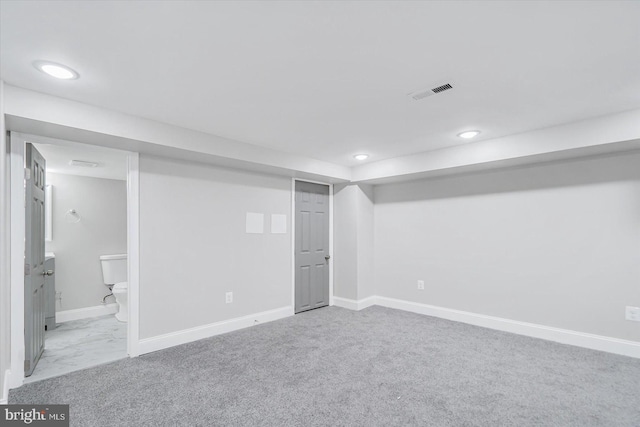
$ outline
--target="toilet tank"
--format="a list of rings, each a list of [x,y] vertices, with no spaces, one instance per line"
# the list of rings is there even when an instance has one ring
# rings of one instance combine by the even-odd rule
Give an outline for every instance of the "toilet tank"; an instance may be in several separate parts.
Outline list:
[[[106,255],[100,256],[100,259],[102,267],[103,280],[104,284],[109,285],[127,281],[127,254],[117,254],[113,255]]]

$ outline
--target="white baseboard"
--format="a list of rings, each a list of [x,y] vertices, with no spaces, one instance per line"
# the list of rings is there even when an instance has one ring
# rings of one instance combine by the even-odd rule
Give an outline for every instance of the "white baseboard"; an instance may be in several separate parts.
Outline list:
[[[507,319],[423,304],[379,296],[375,298],[377,305],[441,318],[493,329],[572,345],[636,358],[640,358],[640,342],[626,340],[586,333],[552,327]]]
[[[149,338],[143,339],[139,341],[139,353],[144,354],[156,351],[225,333],[280,319],[294,315],[294,311],[293,307],[289,306],[250,315],[223,321]]]
[[[115,303],[70,310],[56,312],[56,322],[61,323],[88,318],[96,317],[105,315],[114,314],[118,311],[118,304]]]
[[[339,297],[333,296],[333,305],[344,308],[358,311],[376,304],[377,297],[373,296],[359,300],[356,300]]]

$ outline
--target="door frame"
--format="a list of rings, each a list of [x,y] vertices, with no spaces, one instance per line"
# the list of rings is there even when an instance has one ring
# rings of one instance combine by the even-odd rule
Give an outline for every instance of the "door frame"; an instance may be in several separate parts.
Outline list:
[[[9,131],[7,135],[10,173],[10,215],[9,222],[11,231],[9,260],[10,270],[11,328],[11,350],[10,371],[5,379],[8,389],[20,387],[24,382],[24,366],[25,350],[24,327],[24,263],[26,223],[24,180],[25,172],[25,150],[27,138],[19,132]],[[140,202],[139,185],[139,153],[129,151],[127,165],[127,228],[129,320],[127,326],[127,352],[129,357],[139,356],[139,207]],[[94,144],[82,143],[89,146]]]
[[[295,315],[295,237],[295,215],[296,211],[295,196],[295,187],[296,182],[305,182],[329,186],[329,254],[331,258],[329,260],[329,306],[334,306],[334,281],[333,268],[334,252],[333,229],[334,225],[333,220],[333,201],[334,189],[332,183],[298,178],[291,178],[291,252],[292,256],[291,261],[291,279],[292,283],[291,298],[291,309],[292,315]]]

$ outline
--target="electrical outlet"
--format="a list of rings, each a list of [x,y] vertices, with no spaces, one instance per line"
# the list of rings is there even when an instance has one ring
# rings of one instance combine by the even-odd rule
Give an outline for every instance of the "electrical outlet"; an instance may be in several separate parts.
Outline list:
[[[228,304],[233,302],[233,292],[228,292],[226,293],[225,302]]]
[[[636,321],[640,322],[640,307],[626,306],[625,315],[626,320],[635,321]]]
[[[417,283],[417,289],[420,290],[424,290],[425,288],[424,281],[422,280],[418,280]]]

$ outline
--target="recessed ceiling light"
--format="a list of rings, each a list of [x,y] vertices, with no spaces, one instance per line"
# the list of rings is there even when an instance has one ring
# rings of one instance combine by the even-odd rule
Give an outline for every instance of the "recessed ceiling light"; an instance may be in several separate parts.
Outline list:
[[[352,156],[357,160],[362,161],[367,159],[370,156],[367,154],[359,154]]]
[[[79,74],[72,69],[66,66],[52,62],[48,61],[35,61],[33,64],[36,69],[51,76],[59,79],[63,79],[67,80],[79,78]]]
[[[95,162],[86,161],[80,160],[72,160],[68,163],[72,166],[85,167],[89,167],[93,168],[98,166],[99,164]]]
[[[473,130],[471,131],[465,131],[461,133],[460,132],[457,136],[462,138],[469,139],[474,137],[481,133],[477,130]]]

